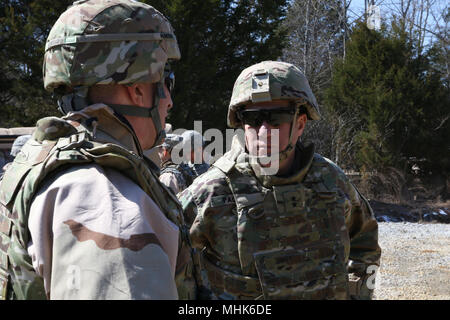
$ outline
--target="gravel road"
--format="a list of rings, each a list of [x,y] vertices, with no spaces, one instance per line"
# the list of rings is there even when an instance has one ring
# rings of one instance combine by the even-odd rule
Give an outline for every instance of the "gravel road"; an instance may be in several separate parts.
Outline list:
[[[382,249],[381,264],[376,277],[374,299],[381,300],[428,300],[432,299],[439,300],[443,299],[450,300],[450,224],[429,223],[389,222],[379,222],[379,243]]]

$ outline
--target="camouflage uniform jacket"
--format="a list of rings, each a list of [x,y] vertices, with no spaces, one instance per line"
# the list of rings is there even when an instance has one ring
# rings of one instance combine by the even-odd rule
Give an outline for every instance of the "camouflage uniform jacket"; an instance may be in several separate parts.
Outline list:
[[[160,181],[168,187],[173,191],[175,195],[187,188],[193,181],[193,173],[191,169],[185,163],[176,164],[169,160],[165,162],[161,165],[160,175],[159,177]]]
[[[253,299],[263,297],[269,299],[275,298],[290,299],[325,299],[341,298],[370,299],[373,290],[364,284],[375,278],[374,270],[379,263],[381,252],[378,242],[378,227],[372,211],[368,203],[335,164],[315,153],[312,145],[305,149],[299,142],[296,147],[297,172],[286,178],[275,177],[270,181],[261,181],[255,177],[242,142],[234,139],[231,150],[213,164],[211,169],[178,196],[187,219],[195,219],[190,231],[192,246],[203,249],[203,263],[214,293],[221,299]],[[321,230],[334,230],[332,245],[315,248],[308,246],[325,234]],[[315,295],[313,291],[304,293],[300,292],[305,288],[323,285],[324,287],[334,285],[333,290]],[[340,275],[341,283],[317,282],[327,272],[332,275]],[[321,257],[330,257],[326,264],[322,264],[319,274],[313,269],[315,260]],[[272,194],[279,199],[269,202],[264,194]],[[343,268],[336,268],[339,260],[343,261]],[[329,276],[325,281],[331,281]],[[293,215],[288,212],[299,213]]]
[[[170,160],[165,162],[161,165],[160,176],[160,181],[172,190],[176,195],[191,185],[196,178],[207,171],[209,169],[209,165],[206,163],[197,164],[187,163],[183,162],[179,164],[175,164]]]
[[[169,190],[162,185],[148,163],[142,157],[142,152],[136,137],[129,127],[115,117],[111,109],[101,104],[96,104],[60,119],[55,117],[40,119],[32,138],[24,147],[4,176],[0,188],[0,298],[21,299],[64,298],[101,299],[136,299],[159,298],[169,299],[177,297],[187,299],[195,298],[196,285],[193,276],[193,265],[189,241],[179,203]],[[77,183],[64,186],[64,177],[69,177],[76,182],[76,177],[81,185],[90,186],[91,174],[99,171],[114,179],[107,187],[106,192],[91,192],[86,198],[97,197],[98,205],[84,207],[82,201],[65,206],[74,219],[62,221],[60,216],[68,215],[66,211],[44,217],[40,216],[39,210],[35,210],[36,222],[30,213],[32,207],[39,207],[38,200],[44,195],[55,202],[39,200],[42,210],[53,212],[52,208],[71,201],[70,195],[80,193]],[[124,206],[104,208],[117,197],[127,200],[121,192],[131,198]],[[39,265],[30,254],[40,252],[49,257],[48,264]],[[94,175],[93,185],[98,185],[101,175]],[[30,225],[36,226],[38,236],[34,237]],[[54,190],[44,190],[51,185],[57,186]],[[160,292],[155,292],[152,286],[159,287]],[[50,284],[43,280],[57,279]],[[79,220],[86,221],[87,225],[79,224]],[[174,276],[176,285],[171,292]],[[108,198],[102,202],[102,197],[112,197],[110,202]],[[78,283],[78,278],[88,282]]]

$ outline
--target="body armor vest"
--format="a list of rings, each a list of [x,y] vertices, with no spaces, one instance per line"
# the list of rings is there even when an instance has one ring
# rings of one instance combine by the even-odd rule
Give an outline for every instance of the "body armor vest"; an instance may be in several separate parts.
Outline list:
[[[50,175],[70,166],[83,164],[94,163],[104,167],[114,168],[132,180],[147,193],[166,216],[170,220],[178,226],[181,234],[178,254],[176,282],[180,298],[195,298],[196,285],[192,275],[193,269],[188,235],[184,222],[180,205],[177,200],[167,188],[160,183],[157,177],[143,158],[116,144],[95,142],[92,138],[93,134],[89,125],[78,119],[74,127],[73,122],[54,117],[40,119],[32,138],[21,150],[1,181],[0,194],[0,299],[46,299],[42,278],[35,273],[31,258],[27,252],[27,245],[30,239],[28,228],[28,219],[31,202],[43,181]],[[183,262],[184,267],[179,271],[179,261]]]
[[[215,165],[227,175],[227,181],[236,205],[238,250],[241,274],[230,272],[209,261],[206,254],[204,258],[211,284],[239,299],[252,299],[264,297],[266,299],[348,299],[348,279],[346,265],[346,249],[344,244],[347,236],[344,215],[344,197],[339,195],[335,181],[329,178],[329,164],[318,154],[311,159],[309,170],[301,182],[265,187],[252,172],[247,163],[238,163],[233,166],[225,161],[218,161]]]

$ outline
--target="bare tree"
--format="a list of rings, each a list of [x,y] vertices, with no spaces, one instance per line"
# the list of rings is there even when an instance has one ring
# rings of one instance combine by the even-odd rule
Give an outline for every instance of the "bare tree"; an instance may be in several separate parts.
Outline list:
[[[293,2],[284,25],[288,32],[288,45],[286,49],[283,53],[283,60],[290,62],[301,68],[307,77],[314,92],[319,92],[328,85],[331,79],[331,74],[334,58],[343,56],[345,35],[348,30],[345,19],[346,19],[345,7],[346,1],[338,0],[297,0]]]
[[[283,54],[283,60],[294,64],[303,70],[318,101],[321,108],[322,120],[308,122],[308,128],[301,139],[306,142],[314,142],[316,151],[338,162],[345,157],[353,144],[353,137],[343,138],[350,136],[346,133],[351,131],[353,118],[348,115],[336,115],[327,110],[326,106],[320,105],[321,97],[324,91],[331,84],[333,66],[336,59],[345,59],[345,50],[346,40],[349,36],[349,28],[347,22],[347,14],[352,0],[297,0],[293,2],[284,25],[288,32],[289,43]]]
[[[447,24],[445,21],[445,15],[441,14],[448,11],[448,0],[379,0],[373,3],[383,8],[384,13],[383,17],[385,21],[395,20],[410,37],[408,38],[416,40],[417,54],[422,55],[427,46],[437,39],[448,42],[448,37],[444,38],[441,31]]]

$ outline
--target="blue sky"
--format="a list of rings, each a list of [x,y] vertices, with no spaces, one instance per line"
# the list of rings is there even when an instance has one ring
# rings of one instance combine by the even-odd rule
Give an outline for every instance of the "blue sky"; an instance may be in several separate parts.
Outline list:
[[[400,1],[390,0],[375,0],[375,3],[379,3],[381,21],[386,22],[385,18],[389,18],[394,10],[395,12]],[[348,15],[351,24],[356,18],[361,17],[364,12],[364,0],[351,0],[350,11],[349,9]],[[439,13],[444,12],[446,7],[447,9],[449,4],[448,0],[436,0],[433,5],[433,11],[437,14],[436,18],[438,19],[440,25],[444,24],[443,23],[442,19],[439,15]],[[428,22],[427,29],[437,31],[437,25],[433,18],[430,15]],[[432,34],[428,32],[426,35],[426,43],[429,43],[432,38],[433,38]]]
[[[351,8],[355,10],[356,9],[360,9],[362,12],[364,9],[364,0],[352,0],[351,4]]]
[[[364,12],[364,0],[352,0],[350,5],[349,16],[355,18],[362,15]]]

